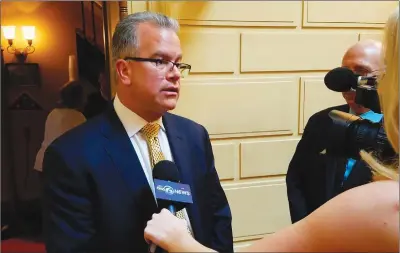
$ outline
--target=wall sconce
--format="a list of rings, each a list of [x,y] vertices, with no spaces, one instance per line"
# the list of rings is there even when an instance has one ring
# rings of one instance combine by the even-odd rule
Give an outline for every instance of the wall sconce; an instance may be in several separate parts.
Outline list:
[[[9,46],[7,48],[7,52],[15,55],[18,61],[23,62],[26,60],[28,54],[32,54],[35,50],[34,46],[32,46],[32,42],[35,36],[35,27],[33,26],[23,26],[22,29],[24,38],[28,41],[28,46],[24,48],[17,48],[14,46],[15,32],[16,26],[3,26],[3,32],[4,36],[8,41]]]

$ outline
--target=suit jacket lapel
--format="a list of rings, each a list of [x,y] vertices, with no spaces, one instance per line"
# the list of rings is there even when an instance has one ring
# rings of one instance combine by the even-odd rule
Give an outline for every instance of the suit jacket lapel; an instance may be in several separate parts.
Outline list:
[[[163,123],[165,127],[172,155],[174,161],[177,166],[181,176],[181,183],[188,184],[190,185],[193,200],[193,204],[186,207],[186,208],[195,237],[196,239],[201,241],[202,236],[201,231],[201,224],[200,215],[197,208],[195,208],[196,204],[196,193],[194,187],[194,182],[193,173],[191,167],[193,166],[191,163],[189,146],[185,137],[182,133],[182,128],[180,128],[176,121],[171,114],[168,113],[163,116]]]
[[[149,220],[152,214],[156,212],[157,208],[154,197],[134,148],[126,132],[113,107],[112,107],[107,114],[109,121],[103,125],[102,132],[106,139],[105,144],[105,148],[110,157],[115,165],[116,169],[121,175],[122,179],[135,196],[136,201],[139,201],[138,205],[143,212],[144,216],[143,219]]]

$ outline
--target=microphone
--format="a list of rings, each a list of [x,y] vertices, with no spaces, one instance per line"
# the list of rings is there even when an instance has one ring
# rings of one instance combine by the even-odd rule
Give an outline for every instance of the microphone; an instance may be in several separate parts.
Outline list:
[[[324,82],[328,89],[338,92],[345,92],[351,90],[351,89],[356,90],[357,88],[361,88],[369,90],[374,90],[377,83],[376,76],[363,76],[356,74],[351,70],[347,68],[343,67],[340,67],[333,69],[327,73],[324,79]]]
[[[161,209],[165,208],[169,210],[172,214],[176,215],[176,212],[181,210],[188,205],[193,203],[190,187],[189,185],[180,183],[180,175],[176,165],[172,161],[164,160],[159,162],[154,166],[153,171],[153,176],[155,192],[155,196],[157,201],[158,207]],[[157,246],[152,243],[149,248],[149,252],[155,252]]]
[[[190,187],[189,185],[180,183],[180,177],[179,172],[176,166],[173,162],[167,160],[163,160],[156,164],[153,169],[153,176],[155,187],[155,193],[158,205],[160,209],[165,208],[175,215],[176,212],[181,210],[189,204],[193,204],[192,197]]]

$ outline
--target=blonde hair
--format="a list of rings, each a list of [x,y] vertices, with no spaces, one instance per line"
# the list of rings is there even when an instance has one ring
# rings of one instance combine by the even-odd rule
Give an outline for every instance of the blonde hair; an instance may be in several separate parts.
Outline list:
[[[394,150],[399,154],[399,72],[398,32],[399,27],[399,7],[397,7],[393,13],[389,17],[385,25],[382,49],[382,65],[385,66],[385,70],[380,76],[378,82],[378,90],[379,98],[384,117],[384,126],[386,134]],[[374,174],[393,180],[399,180],[398,165],[398,159],[391,167],[395,168],[386,167],[372,157],[372,155],[364,151],[360,151],[360,155],[368,164],[371,167]]]

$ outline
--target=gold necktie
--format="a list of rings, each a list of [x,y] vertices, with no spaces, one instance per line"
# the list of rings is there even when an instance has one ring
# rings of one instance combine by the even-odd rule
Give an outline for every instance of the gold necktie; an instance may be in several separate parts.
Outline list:
[[[159,144],[158,134],[160,127],[161,126],[157,123],[148,123],[146,126],[141,129],[141,133],[143,134],[146,139],[149,151],[151,168],[154,168],[154,165],[163,160],[165,160],[165,158],[162,152],[160,142]]]
[[[161,126],[157,123],[148,123],[147,125],[142,128],[140,132],[144,135],[145,138],[147,143],[150,156],[150,160],[151,168],[154,168],[154,165],[163,160],[165,160],[165,158],[162,152],[160,143],[158,138],[158,134],[160,127]],[[183,210],[181,210],[175,213],[178,218],[185,219],[184,215]],[[189,228],[188,229],[188,230],[191,235],[191,232]]]

